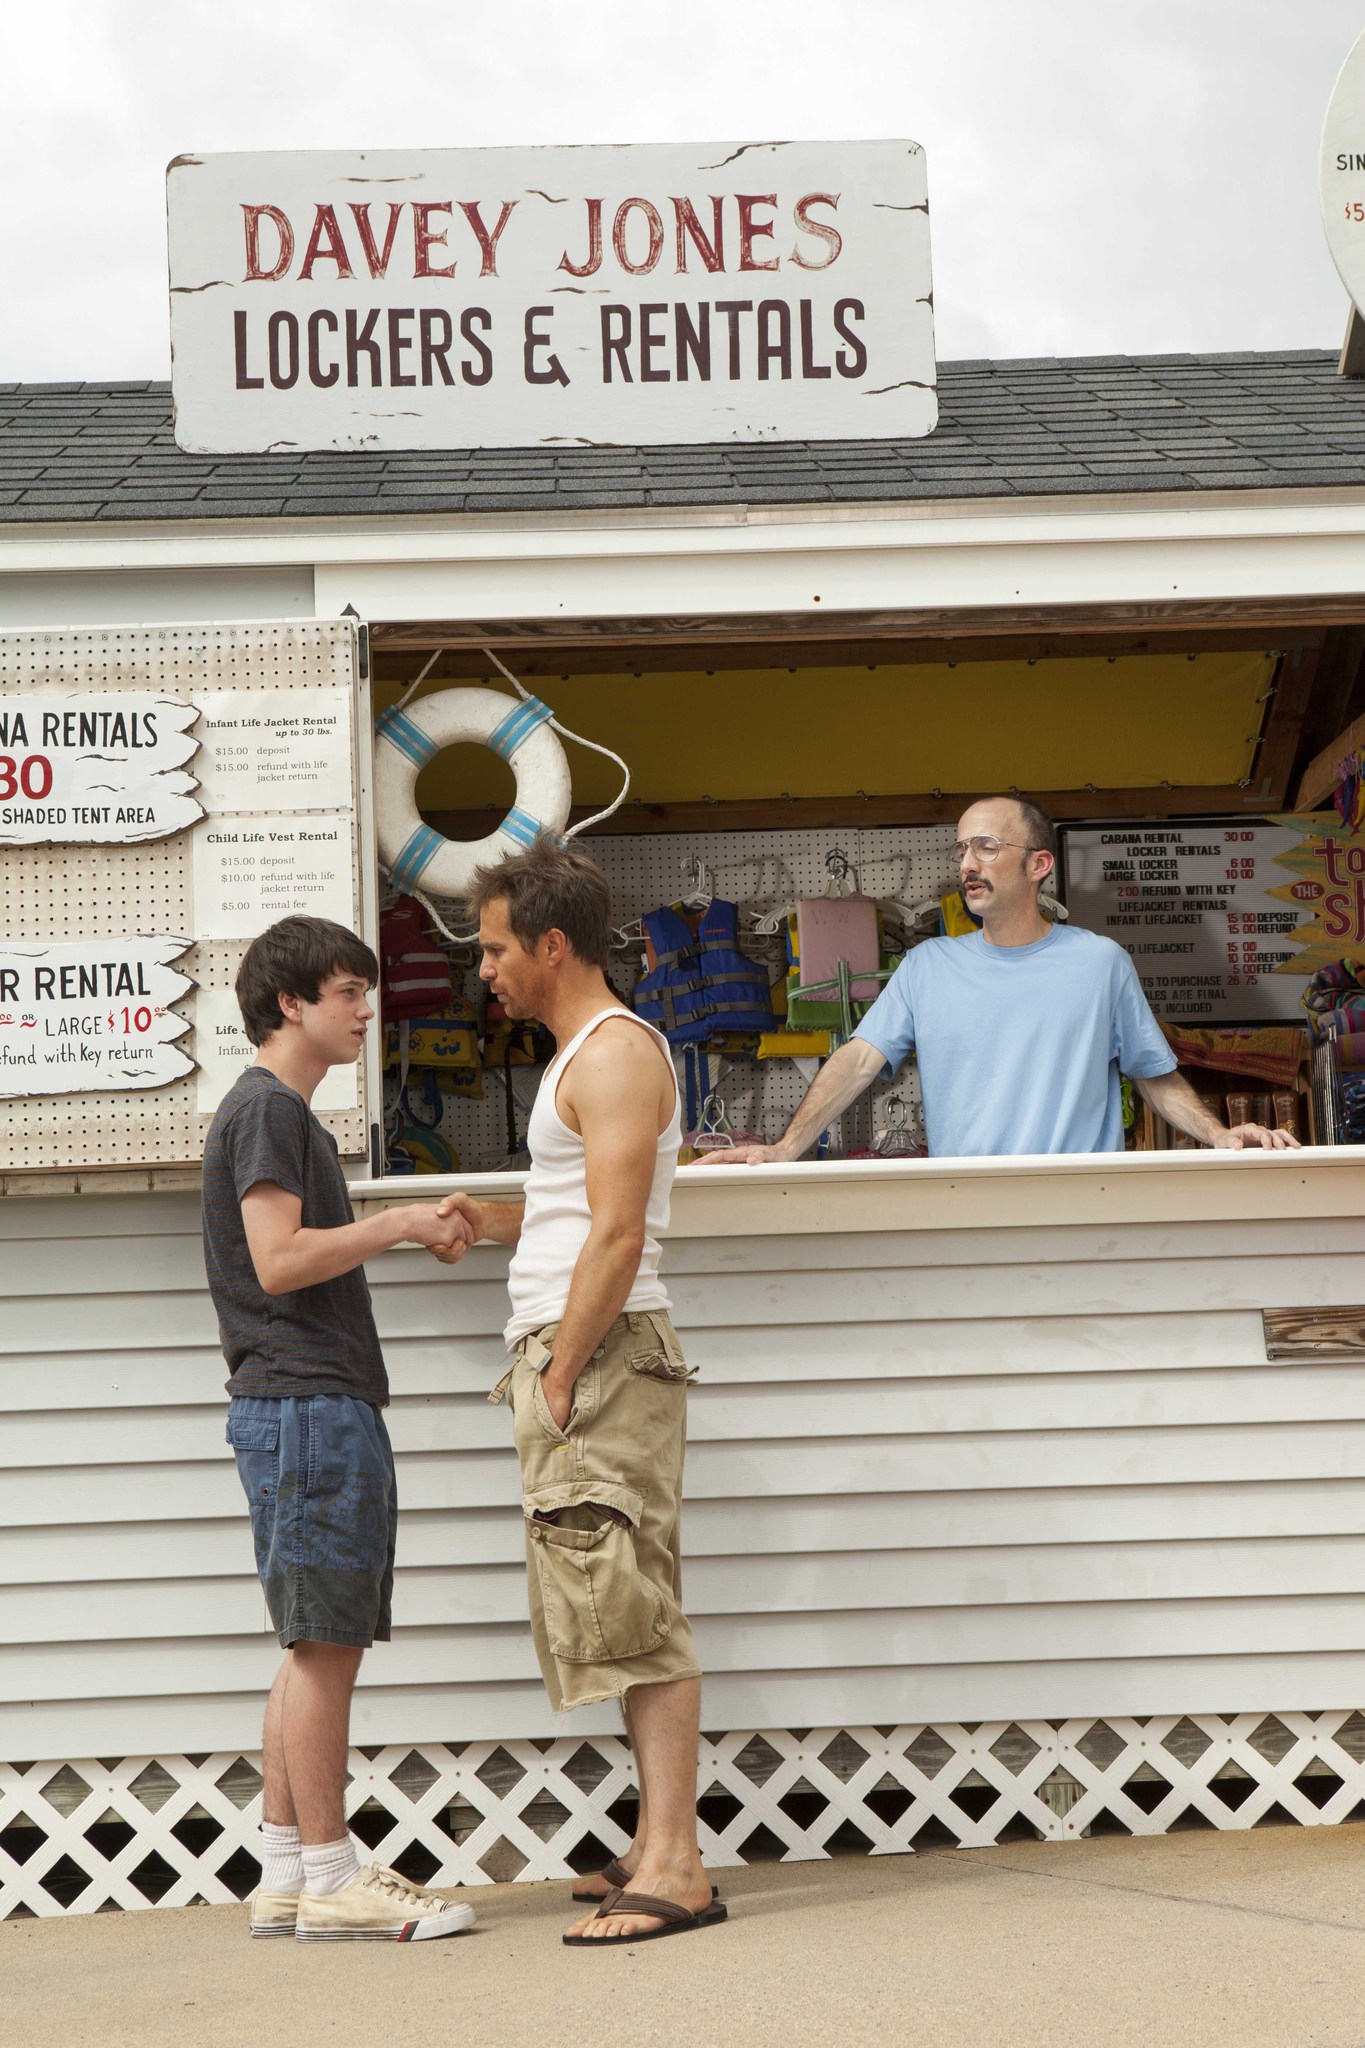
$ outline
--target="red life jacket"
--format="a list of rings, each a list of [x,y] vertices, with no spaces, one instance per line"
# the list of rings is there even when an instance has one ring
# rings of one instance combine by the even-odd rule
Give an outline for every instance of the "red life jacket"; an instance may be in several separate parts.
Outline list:
[[[433,1017],[444,1011],[451,1001],[452,985],[449,961],[434,940],[423,908],[415,899],[402,894],[383,918],[381,926],[382,983],[381,998],[383,1021],[387,1025],[407,1019]]]

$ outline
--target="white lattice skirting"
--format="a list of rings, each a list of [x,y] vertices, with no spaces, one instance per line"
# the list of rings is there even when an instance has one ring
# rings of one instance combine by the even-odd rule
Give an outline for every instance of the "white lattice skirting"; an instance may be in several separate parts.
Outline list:
[[[702,1741],[700,1784],[701,1847],[711,1867],[852,1853],[902,1853],[928,1845],[985,1846],[1006,1838],[1074,1839],[1093,1831],[1157,1834],[1188,1826],[1243,1830],[1259,1824],[1325,1825],[1359,1817],[1365,1807],[1365,1714],[1344,1711],[1126,1720],[737,1732]],[[231,1752],[207,1756],[0,1765],[0,1918],[234,1901],[255,1888],[260,1779],[255,1760]],[[438,1887],[565,1877],[627,1847],[634,1793],[633,1763],[622,1740],[599,1738],[393,1747],[352,1754],[351,1823],[377,1859]]]

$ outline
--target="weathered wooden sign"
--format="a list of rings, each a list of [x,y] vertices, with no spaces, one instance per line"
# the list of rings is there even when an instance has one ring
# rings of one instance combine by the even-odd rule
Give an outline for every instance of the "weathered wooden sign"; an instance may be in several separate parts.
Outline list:
[[[168,964],[188,950],[190,940],[163,936],[0,944],[0,1098],[158,1088],[190,1074],[195,1063],[173,1043],[189,1029],[189,1020],[177,1014],[172,1005],[192,987],[191,978]]]
[[[190,730],[198,714],[194,704],[145,692],[108,693],[36,689],[0,696],[0,844],[130,843],[163,838],[195,823],[204,813],[194,794],[195,776],[184,768],[200,744]]]
[[[191,451],[582,445],[919,436],[937,419],[926,171],[922,148],[906,141],[181,156],[167,172],[175,438]]]

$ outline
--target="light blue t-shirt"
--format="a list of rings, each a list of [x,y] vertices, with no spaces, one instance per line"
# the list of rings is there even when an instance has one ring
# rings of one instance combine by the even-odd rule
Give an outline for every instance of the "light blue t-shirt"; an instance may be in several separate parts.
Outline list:
[[[894,1071],[914,1048],[918,1061],[930,1154],[943,1157],[1104,1152],[1123,1149],[1120,1074],[1143,1079],[1171,1072],[1177,1064],[1148,1005],[1129,954],[1108,938],[1059,924],[1042,940],[1016,948],[989,945],[983,933],[925,941],[910,951],[854,1034],[878,1049]]]

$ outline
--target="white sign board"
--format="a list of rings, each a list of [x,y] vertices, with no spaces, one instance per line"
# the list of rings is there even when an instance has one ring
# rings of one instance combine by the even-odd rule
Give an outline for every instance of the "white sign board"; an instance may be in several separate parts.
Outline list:
[[[132,843],[163,838],[192,824],[204,814],[195,798],[196,778],[184,769],[199,744],[189,729],[198,715],[195,705],[144,692],[100,693],[34,689],[0,695],[0,845]]]
[[[24,803],[111,814],[25,822],[22,844],[0,832],[0,1195],[17,1191],[28,1174],[73,1173],[92,1186],[95,1169],[183,1169],[201,1158],[206,1113],[249,1057],[231,989],[246,945],[280,915],[311,910],[372,933],[375,888],[358,801],[358,741],[368,722],[368,679],[360,674],[354,621],[292,620],[0,631],[0,715],[9,714],[0,756],[7,756]],[[319,1097],[344,1157],[366,1152],[380,1064],[372,1039],[362,1063]],[[236,835],[210,848],[209,833]],[[119,816],[140,807],[155,816]]]
[[[191,1072],[194,1062],[172,1042],[189,1030],[189,1021],[171,1007],[192,985],[189,977],[168,965],[189,948],[186,938],[107,938],[80,942],[58,941],[0,944],[0,1098],[158,1088]]]
[[[1335,84],[1324,122],[1321,146],[1319,188],[1326,240],[1348,294],[1356,306],[1365,311],[1365,34],[1361,35],[1351,50]]]
[[[212,1115],[234,1082],[257,1056],[257,1049],[245,1035],[234,990],[200,988],[195,997],[195,1050],[199,1065],[197,1077],[197,1110],[200,1115]],[[359,1065],[329,1067],[311,1100],[311,1108],[318,1115],[355,1109],[359,1103]]]
[[[176,442],[193,452],[625,445],[786,439],[903,438],[929,433],[937,419],[925,154],[914,142],[882,141],[183,156],[168,169],[168,224]]]
[[[296,914],[325,918],[349,927],[354,917],[354,851],[352,818],[337,813],[286,818],[275,814],[218,817],[200,826],[193,842],[193,886],[197,937],[208,940],[251,939],[272,922]]]
[[[203,750],[197,765],[202,803],[209,812],[258,811],[275,802],[281,809],[349,809],[352,801],[352,746],[351,691],[319,690],[204,691],[197,694],[201,717],[197,731]]]
[[[1307,977],[1274,970],[1297,955],[1288,937],[1302,922],[1302,912],[1270,893],[1292,878],[1275,860],[1299,844],[1303,833],[1269,825],[1211,825],[1114,825],[1065,831],[1066,901],[1072,924],[1113,939],[1130,952],[1146,993],[1159,1019],[1205,1025],[1303,1017],[1298,1005]]]

